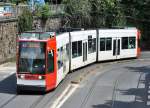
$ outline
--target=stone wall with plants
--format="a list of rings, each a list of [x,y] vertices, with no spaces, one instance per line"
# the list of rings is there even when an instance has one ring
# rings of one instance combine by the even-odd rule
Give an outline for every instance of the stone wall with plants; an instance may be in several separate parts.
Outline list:
[[[16,56],[16,39],[18,31],[18,23],[17,19],[8,19],[10,20],[6,20],[0,21],[0,63],[2,63],[8,61],[13,58],[13,60]],[[45,27],[46,31],[52,30],[56,30],[56,29],[60,28],[61,24],[61,19],[59,18],[48,18],[46,22]],[[35,27],[42,21],[40,19],[34,19],[33,22],[32,28],[34,31]]]

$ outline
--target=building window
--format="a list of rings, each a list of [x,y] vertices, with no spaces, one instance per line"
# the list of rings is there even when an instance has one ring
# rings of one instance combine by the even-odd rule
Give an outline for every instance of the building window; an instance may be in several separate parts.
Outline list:
[[[77,57],[82,56],[82,41],[75,41],[77,42],[72,42],[72,58],[76,58]]]
[[[49,72],[54,72],[54,51],[52,50],[48,52],[48,61],[47,59],[48,65],[48,72],[51,73]]]
[[[111,50],[112,50],[112,38],[106,38],[106,51]]]
[[[128,49],[128,37],[122,37],[122,49]]]

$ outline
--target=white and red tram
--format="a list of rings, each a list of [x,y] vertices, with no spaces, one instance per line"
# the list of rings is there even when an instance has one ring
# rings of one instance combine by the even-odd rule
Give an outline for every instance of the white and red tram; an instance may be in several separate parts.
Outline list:
[[[48,91],[55,88],[59,84],[69,71],[82,67],[95,62],[110,60],[114,60],[128,58],[137,58],[140,54],[139,42],[140,36],[140,31],[135,28],[124,28],[122,29],[108,29],[90,30],[86,30],[67,32],[60,34],[56,35],[55,33],[51,32],[28,32],[22,33],[18,36],[17,55],[17,88],[18,92],[21,90],[27,90]]]

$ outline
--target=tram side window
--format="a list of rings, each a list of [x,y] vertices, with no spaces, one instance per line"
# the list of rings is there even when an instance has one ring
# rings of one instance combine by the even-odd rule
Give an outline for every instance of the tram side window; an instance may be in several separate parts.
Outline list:
[[[96,39],[95,37],[92,41],[92,46],[93,52],[96,52]]]
[[[129,37],[129,49],[134,49],[136,45],[135,37]]]
[[[79,56],[82,56],[82,41],[75,41],[77,42],[72,42],[72,58],[75,58]]]
[[[82,56],[82,41],[78,41],[78,56]]]
[[[92,53],[92,35],[91,35],[89,36],[88,37],[88,53]]]
[[[54,50],[52,50],[48,52],[48,72],[53,72],[54,70]]]
[[[122,37],[122,49],[128,49],[128,37]]]
[[[93,38],[93,40],[91,35],[89,36],[88,37],[88,54],[95,52],[96,52],[96,38]]]
[[[100,51],[105,51],[105,38],[100,38]]]
[[[77,50],[78,46],[77,48],[77,42],[72,42],[72,58],[74,58],[78,56],[77,53],[78,51]]]
[[[69,44],[70,43],[66,44],[66,48],[67,58],[67,62],[69,59]]]
[[[106,38],[106,48],[107,52],[108,50],[112,50],[112,38]]]

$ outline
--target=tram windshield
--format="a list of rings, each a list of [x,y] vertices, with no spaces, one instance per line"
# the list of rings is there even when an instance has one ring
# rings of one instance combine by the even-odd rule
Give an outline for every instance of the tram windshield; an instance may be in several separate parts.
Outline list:
[[[38,74],[45,74],[45,57],[46,43],[42,42],[20,42],[19,45],[19,57],[18,61],[19,59],[18,64],[19,62],[18,67],[18,73],[23,73]]]

